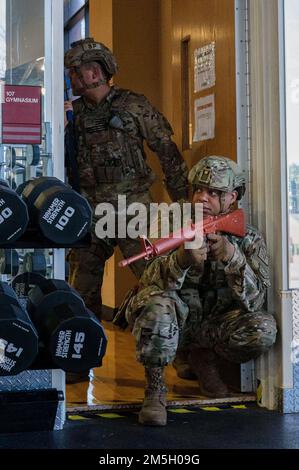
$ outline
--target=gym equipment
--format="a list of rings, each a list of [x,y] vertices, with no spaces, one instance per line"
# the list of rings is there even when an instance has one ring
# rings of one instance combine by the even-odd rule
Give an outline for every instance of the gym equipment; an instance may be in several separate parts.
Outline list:
[[[32,320],[36,327],[40,337],[50,355],[53,362],[60,368],[68,372],[80,372],[101,365],[101,360],[105,354],[107,342],[105,333],[99,321],[91,311],[86,308],[84,302],[77,292],[64,281],[60,280],[50,279],[41,283],[29,291],[27,308]]]
[[[5,274],[14,276],[18,274],[19,268],[19,257],[18,252],[14,249],[1,249],[0,252],[0,274]]]
[[[11,375],[16,375],[28,368],[32,363],[36,356],[38,351],[38,336],[35,328],[26,311],[21,305],[13,289],[6,283],[0,283],[0,308],[1,312],[0,321],[0,376]]]
[[[69,264],[66,260],[65,263],[65,277],[67,281],[69,277],[70,267],[69,269]]]
[[[17,377],[2,378],[1,382],[5,385],[7,381],[9,385],[9,390],[0,391],[0,413],[1,417],[0,424],[0,434],[40,431],[50,431],[54,429],[63,429],[59,421],[65,422],[61,411],[64,398],[64,392],[58,389],[55,382],[55,388],[48,385],[46,389],[46,384],[52,382],[47,375],[51,376],[54,371],[48,370],[42,370],[40,376],[42,379],[37,380],[37,370],[29,370]],[[46,375],[48,380],[44,380]],[[60,375],[64,374],[61,370]]]
[[[36,273],[29,272],[25,272],[16,276],[12,281],[11,285],[17,296],[21,305],[24,305],[27,309],[27,300],[29,291],[38,285],[42,285],[46,278],[40,274]]]
[[[6,156],[6,160],[7,166],[9,166],[13,170],[16,164],[16,152],[14,147],[6,147],[6,152],[5,150]]]
[[[40,149],[39,145],[27,145],[26,148],[26,161],[28,165],[32,166],[36,166],[39,164],[40,158]]]
[[[27,205],[32,225],[37,226],[45,238],[60,245],[75,243],[86,235],[90,228],[92,216],[92,210],[86,199],[55,177],[40,177],[26,182],[22,184],[17,188],[17,192],[23,199]]]
[[[3,245],[8,243],[12,243],[19,238],[25,231],[29,222],[28,211],[26,205],[15,191],[11,189],[6,181],[1,179],[0,182],[0,244]]]
[[[11,181],[11,186],[12,190],[14,190],[15,191],[17,187],[17,186],[16,182],[14,178],[12,178]]]
[[[42,249],[37,249],[33,251],[35,252],[29,252],[24,255],[23,262],[23,271],[26,272],[32,272],[40,274],[43,276],[47,275],[46,274],[47,268],[46,258]]]

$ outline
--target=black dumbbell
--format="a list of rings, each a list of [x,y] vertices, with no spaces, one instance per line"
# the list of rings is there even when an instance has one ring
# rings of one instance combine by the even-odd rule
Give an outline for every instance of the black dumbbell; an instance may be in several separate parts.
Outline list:
[[[92,312],[86,308],[82,299],[77,292],[64,281],[60,280],[49,279],[29,291],[28,296],[28,311],[36,327],[40,337],[49,353],[53,362],[62,369],[68,372],[76,372],[85,371],[91,368],[99,366],[106,350],[107,340],[105,333],[99,321]]]
[[[27,205],[32,224],[38,227],[42,233],[44,237],[58,244],[72,244],[84,237],[89,230],[91,225],[92,211],[90,206],[86,199],[55,177],[41,177],[29,181],[20,185],[17,189],[18,194],[22,196]]]
[[[12,280],[11,285],[17,296],[21,305],[25,308],[27,308],[28,294],[31,289],[38,285],[42,285],[46,278],[40,274],[36,273],[29,272],[25,272],[18,275]]]
[[[32,166],[36,166],[39,164],[40,158],[40,149],[39,145],[27,145],[26,150],[26,162],[27,164]]]
[[[23,262],[23,271],[26,272],[32,272],[40,274],[45,277],[47,271],[47,267],[46,258],[44,254],[42,249],[37,249],[33,251],[35,252],[29,252],[24,255]]]
[[[8,250],[10,249],[1,249],[0,252],[0,274],[5,274],[15,276],[17,275],[19,268],[19,257],[18,252],[14,249]]]
[[[68,280],[69,276],[70,269],[69,266],[69,264],[66,260],[65,262],[65,279]]]
[[[0,321],[0,375],[16,375],[29,367],[37,355],[38,351],[38,336],[35,328],[26,311],[21,305],[12,287],[5,283],[0,283],[0,308],[1,312]]]
[[[25,203],[16,192],[9,188],[8,183],[4,180],[0,180],[0,244],[14,243],[25,231],[27,227],[29,219],[28,215],[28,211]]]

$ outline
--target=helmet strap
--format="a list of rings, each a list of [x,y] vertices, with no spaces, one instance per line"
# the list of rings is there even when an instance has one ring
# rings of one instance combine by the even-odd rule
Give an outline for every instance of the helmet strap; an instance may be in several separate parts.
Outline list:
[[[220,213],[222,214],[224,212],[225,202],[225,192],[223,191],[221,191],[220,200]]]
[[[220,200],[220,213],[223,214],[230,212],[231,208],[231,204],[225,211],[226,194],[228,194],[224,191],[221,191]]]
[[[91,89],[98,88],[99,86],[107,84],[107,81],[103,79],[99,80],[98,81],[91,84],[87,84],[84,79],[80,68],[79,71],[77,73],[78,77],[81,82],[82,86],[82,90],[85,91],[89,89]]]
[[[102,85],[106,85],[107,83],[108,82],[104,80],[100,80],[91,84],[88,84],[84,83],[86,89],[90,89],[97,88]]]
[[[234,204],[233,202],[229,205],[227,209],[225,210],[225,202],[226,194],[228,194],[224,191],[222,191],[220,197],[220,213],[222,214],[226,214],[230,212]]]

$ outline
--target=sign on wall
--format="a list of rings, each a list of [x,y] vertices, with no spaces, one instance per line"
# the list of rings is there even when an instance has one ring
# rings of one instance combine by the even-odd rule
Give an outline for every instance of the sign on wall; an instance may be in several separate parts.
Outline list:
[[[215,137],[215,98],[213,94],[195,100],[194,105],[194,112],[195,130],[193,138],[193,142],[197,142],[212,139]]]
[[[41,86],[4,85],[2,93],[2,143],[7,144],[41,144]]]
[[[200,91],[214,86],[216,81],[215,60],[215,41],[209,44],[199,48],[195,49],[194,54],[194,91],[195,93]]]

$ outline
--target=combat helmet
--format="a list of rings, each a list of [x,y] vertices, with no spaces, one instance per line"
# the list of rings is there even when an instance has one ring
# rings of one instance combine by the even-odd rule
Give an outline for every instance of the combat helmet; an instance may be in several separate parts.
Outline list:
[[[71,48],[65,54],[65,67],[68,68],[75,67],[79,67],[84,64],[95,61],[100,63],[104,69],[109,79],[117,72],[118,68],[116,59],[109,48],[104,45],[103,43],[97,42],[91,37],[84,39],[71,43]]]
[[[245,192],[245,177],[236,163],[232,160],[226,157],[220,156],[209,156],[202,159],[196,164],[193,166],[188,175],[188,180],[194,189],[199,185],[206,186],[210,188],[225,192],[231,192],[235,190],[238,192],[237,200],[241,199]]]

